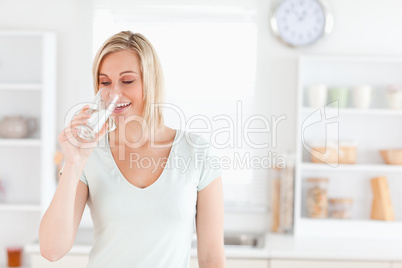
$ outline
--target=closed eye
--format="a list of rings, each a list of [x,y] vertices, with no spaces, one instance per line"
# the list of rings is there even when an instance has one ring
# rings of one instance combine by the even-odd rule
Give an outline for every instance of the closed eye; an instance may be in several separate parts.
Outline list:
[[[102,82],[99,84],[105,85],[106,86],[111,84],[111,82]]]
[[[121,83],[127,84],[129,84],[135,81],[133,80],[131,81],[124,81]]]

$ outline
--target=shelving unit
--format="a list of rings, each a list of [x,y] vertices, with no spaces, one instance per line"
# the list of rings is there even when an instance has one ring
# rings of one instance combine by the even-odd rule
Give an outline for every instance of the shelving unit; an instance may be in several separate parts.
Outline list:
[[[0,86],[0,90],[8,90],[6,91],[13,90],[11,91],[18,90],[36,90],[40,91],[42,88],[43,87],[42,84],[38,83],[1,83]]]
[[[56,37],[53,33],[34,31],[0,31],[0,121],[5,117],[11,115],[19,115],[25,118],[32,117],[36,118],[38,123],[37,130],[27,138],[17,139],[0,138],[0,176],[4,181],[6,192],[6,201],[0,204],[0,238],[0,267],[6,267],[6,247],[10,245],[19,245],[24,246],[37,239],[40,220],[43,213],[50,202],[52,194],[56,186],[55,167],[53,160],[56,144],[55,110],[56,92]],[[28,258],[24,255],[24,267],[29,267]]]
[[[0,139],[0,146],[41,146],[42,143],[41,139],[37,138],[38,139],[29,138],[25,138],[27,139]]]
[[[0,211],[3,212],[40,212],[41,208],[40,205],[24,204],[1,204],[0,207]]]
[[[374,109],[376,108],[369,109],[365,109],[343,108],[339,109],[331,108],[326,108],[326,112],[331,114],[338,113],[341,115],[349,115],[370,116],[402,116],[402,110],[383,109]],[[318,109],[306,107],[302,107],[302,113],[310,115],[317,111]]]
[[[402,172],[402,166],[391,165],[381,164],[355,164],[351,165],[347,164],[339,164],[338,166],[334,167],[330,166],[326,164],[306,163],[301,163],[301,168],[304,170],[316,171],[337,172],[343,171],[358,172],[379,172],[383,173],[394,172]]]
[[[297,119],[297,156],[295,171],[295,193],[294,236],[316,237],[379,238],[402,239],[402,196],[399,192],[402,187],[402,166],[386,165],[378,152],[383,149],[395,149],[402,148],[402,127],[400,123],[402,119],[402,110],[393,110],[386,107],[385,88],[390,84],[402,84],[402,58],[394,57],[366,57],[302,56],[299,60]],[[328,197],[348,197],[354,199],[352,219],[347,220],[335,219],[313,219],[307,217],[306,208],[306,196],[307,186],[305,180],[314,177],[329,178]],[[310,108],[308,102],[307,87],[314,84],[324,84],[328,87],[346,86],[351,90],[354,86],[365,85],[371,85],[373,89],[372,103],[369,109],[359,109],[353,108],[352,95],[349,91],[349,105],[345,108],[335,108],[327,106],[319,108]],[[357,141],[357,163],[333,165],[312,163],[311,156],[308,151],[309,144],[315,142],[333,141]],[[378,221],[369,219],[372,202],[370,179],[378,176],[387,176],[396,220],[391,222]]]

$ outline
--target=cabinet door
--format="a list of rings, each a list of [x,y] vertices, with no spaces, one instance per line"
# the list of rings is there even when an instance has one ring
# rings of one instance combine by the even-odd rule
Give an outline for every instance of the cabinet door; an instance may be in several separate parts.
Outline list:
[[[271,268],[295,268],[293,267],[302,268],[340,268],[338,267],[347,268],[390,268],[391,264],[387,262],[357,262],[347,261],[349,262],[341,261],[321,261],[299,260],[271,260]]]
[[[55,262],[51,262],[42,257],[40,254],[32,254],[31,259],[31,268],[73,268],[71,267],[78,268],[86,268],[86,266],[88,262],[88,256],[86,255],[67,255],[65,256],[61,259]]]
[[[227,257],[226,262],[226,268],[246,268],[244,267],[251,268],[269,268],[269,264],[268,260],[245,259],[234,259],[230,258],[229,260]],[[190,268],[198,268],[198,263],[197,259],[191,259],[190,262]]]
[[[402,263],[400,262],[396,263],[392,263],[391,265],[391,268],[402,268]]]

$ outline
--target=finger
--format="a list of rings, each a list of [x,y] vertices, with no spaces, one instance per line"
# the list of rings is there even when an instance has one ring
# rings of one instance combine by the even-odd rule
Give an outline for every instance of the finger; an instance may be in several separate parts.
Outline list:
[[[73,118],[77,117],[78,116],[87,114],[89,113],[86,113],[90,107],[90,105],[88,104],[86,105],[85,105],[79,110],[74,113]]]
[[[89,121],[86,119],[79,119],[77,120],[73,120],[70,125],[70,129],[72,126],[73,128],[79,125],[84,125]]]
[[[93,115],[86,113],[80,113],[76,115],[74,119],[89,118]]]
[[[86,112],[88,110],[80,110],[78,111],[74,114],[74,115],[72,120],[83,117],[91,116],[90,114]]]
[[[77,116],[77,117],[72,119],[70,122],[70,124],[75,124],[73,123],[79,121],[84,120],[89,120],[90,118],[90,116],[88,115],[79,115],[81,116]]]

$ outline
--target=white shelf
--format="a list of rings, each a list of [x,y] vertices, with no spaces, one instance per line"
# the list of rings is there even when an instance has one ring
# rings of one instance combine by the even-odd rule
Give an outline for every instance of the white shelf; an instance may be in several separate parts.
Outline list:
[[[258,205],[260,206],[233,206],[229,205],[224,207],[224,212],[229,213],[264,213],[268,210],[266,206]]]
[[[9,266],[7,265],[0,265],[0,268],[9,268]],[[18,267],[20,268],[28,268],[31,266],[23,266],[25,265]]]
[[[327,164],[311,163],[302,163],[301,165],[301,169],[306,170],[329,171],[353,171],[360,172],[364,171],[375,172],[402,172],[402,165],[398,165],[376,164],[340,164],[337,166],[331,166]]]
[[[343,63],[402,63],[402,57],[398,56],[389,57],[377,56],[368,56],[364,57],[360,56],[355,56],[323,55],[304,55],[299,57],[302,62],[304,60],[320,62]]]
[[[41,210],[41,209],[40,205],[24,204],[0,204],[0,212],[40,212]]]
[[[320,219],[300,218],[298,221],[299,228],[298,233],[299,236],[309,236],[307,237],[315,236],[319,237],[322,236],[331,237],[346,236],[350,238],[359,238],[363,237],[378,238],[391,237],[394,239],[402,239],[402,233],[400,231],[402,227],[402,221],[388,221],[353,219],[346,220],[338,219]]]
[[[38,83],[0,83],[0,91],[5,90],[29,90],[40,91],[42,88],[42,84]]]
[[[8,139],[0,138],[0,146],[33,146],[33,147],[37,146],[41,146],[42,142],[41,143],[41,139],[28,138],[24,139]]]
[[[367,116],[402,116],[402,110],[396,110],[383,108],[379,109],[378,108],[374,109],[366,109],[344,108],[339,108],[341,109],[333,108],[325,108],[325,113],[326,112],[332,114],[336,114],[339,110],[339,115],[346,115]],[[304,107],[301,111],[305,114],[312,114],[318,110],[324,110],[323,108],[318,108]]]
[[[5,265],[0,265],[0,268],[9,268],[9,266]],[[21,266],[18,268],[29,268],[29,266]]]

